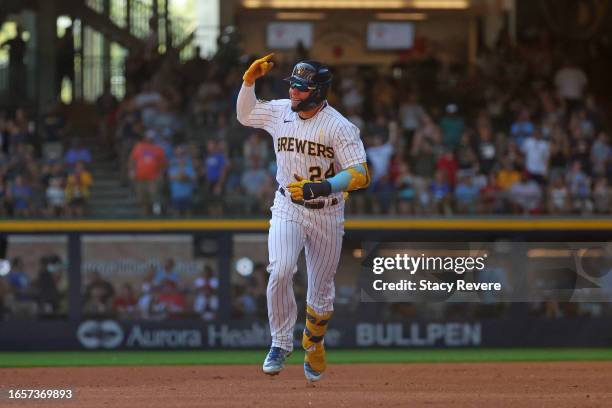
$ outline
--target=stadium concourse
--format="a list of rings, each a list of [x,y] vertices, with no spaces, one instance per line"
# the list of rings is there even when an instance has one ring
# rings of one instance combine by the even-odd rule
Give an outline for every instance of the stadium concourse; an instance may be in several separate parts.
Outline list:
[[[547,39],[514,44],[501,40],[497,49],[482,51],[475,68],[446,62],[433,52],[424,58],[390,67],[332,67],[335,74],[329,101],[362,130],[373,181],[368,191],[351,194],[347,210],[354,215],[383,214],[408,215],[499,214],[563,215],[609,214],[612,202],[610,183],[612,169],[609,126],[606,122],[605,102],[594,95],[598,85],[590,77],[586,60],[581,66],[571,62],[561,44]],[[196,57],[183,63],[171,56],[149,61],[134,53],[125,64],[126,96],[118,101],[107,88],[93,106],[52,104],[39,118],[33,118],[26,107],[0,111],[2,151],[0,158],[0,212],[7,217],[57,217],[220,216],[263,216],[268,212],[276,185],[273,148],[268,134],[238,125],[234,109],[242,73],[253,57],[227,59],[223,49],[210,60]],[[287,98],[286,76],[294,60],[280,60],[270,74],[256,85],[259,98]],[[142,166],[146,149],[157,152],[151,166]],[[35,137],[36,124],[42,137]],[[94,126],[82,126],[89,120]]]

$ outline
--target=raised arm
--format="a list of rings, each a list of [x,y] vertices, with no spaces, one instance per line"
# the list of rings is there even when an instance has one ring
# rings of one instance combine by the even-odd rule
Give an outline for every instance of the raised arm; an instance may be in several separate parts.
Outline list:
[[[240,123],[246,126],[259,127],[257,122],[252,120],[250,116],[256,105],[257,101],[254,88],[254,84],[257,79],[267,74],[273,67],[274,63],[270,60],[274,54],[269,54],[254,61],[243,75],[243,83],[238,96],[236,109],[237,113],[237,118]]]

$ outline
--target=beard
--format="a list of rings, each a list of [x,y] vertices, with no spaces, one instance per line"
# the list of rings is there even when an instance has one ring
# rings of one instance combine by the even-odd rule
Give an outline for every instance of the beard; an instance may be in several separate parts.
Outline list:
[[[294,104],[294,103],[292,100],[291,106],[291,110],[294,112],[299,112],[304,110],[304,100],[300,100],[300,101]]]

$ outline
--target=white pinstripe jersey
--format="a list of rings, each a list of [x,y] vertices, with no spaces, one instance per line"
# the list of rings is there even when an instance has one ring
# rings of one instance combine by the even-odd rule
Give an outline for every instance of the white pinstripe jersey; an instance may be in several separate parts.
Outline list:
[[[326,102],[324,108],[311,118],[305,120],[300,118],[297,112],[291,111],[291,101],[287,99],[267,101],[258,100],[254,108],[249,115],[245,125],[266,130],[273,138],[277,164],[277,172],[276,179],[280,186],[285,186],[291,182],[295,181],[294,174],[310,180],[320,180],[331,177],[338,172],[352,166],[366,162],[366,153],[359,134],[359,129]],[[340,199],[343,194],[337,193],[330,195]]]

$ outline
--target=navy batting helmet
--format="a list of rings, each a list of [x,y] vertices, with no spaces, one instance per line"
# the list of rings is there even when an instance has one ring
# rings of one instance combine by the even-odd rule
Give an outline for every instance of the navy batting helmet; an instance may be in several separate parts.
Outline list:
[[[332,75],[328,67],[314,60],[306,60],[297,63],[294,67],[291,76],[285,79],[291,86],[303,91],[311,90],[313,92],[304,101],[300,102],[294,110],[299,111],[309,110],[315,107],[326,99],[327,93],[332,80]]]

